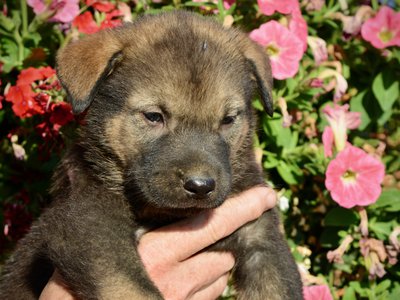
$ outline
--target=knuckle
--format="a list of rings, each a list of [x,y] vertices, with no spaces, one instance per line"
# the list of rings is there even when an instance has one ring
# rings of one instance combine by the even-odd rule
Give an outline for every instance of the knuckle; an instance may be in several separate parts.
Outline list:
[[[209,217],[209,221],[207,225],[207,231],[208,235],[212,242],[213,243],[217,242],[218,241],[222,238],[226,236],[230,225],[229,222],[225,216],[216,212]]]

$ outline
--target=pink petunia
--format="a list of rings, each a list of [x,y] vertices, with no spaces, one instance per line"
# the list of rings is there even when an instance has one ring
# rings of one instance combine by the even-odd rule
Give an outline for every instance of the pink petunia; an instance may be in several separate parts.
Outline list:
[[[224,0],[223,3],[224,9],[228,10],[236,1],[237,0]],[[207,3],[211,3],[209,2],[216,4],[218,3],[218,0],[193,0],[193,2],[194,2],[203,3],[201,2]],[[212,12],[217,13],[218,13],[218,11],[217,9]],[[202,8],[204,8],[203,6]]]
[[[351,208],[355,206],[365,206],[376,202],[381,192],[381,184],[385,175],[385,166],[377,159],[358,148],[348,144],[347,147],[336,156],[329,164],[326,173],[326,178],[325,183],[326,187],[330,192],[333,200],[343,207],[347,208]]]
[[[74,18],[78,15],[79,15],[79,0],[61,0],[57,1],[53,1],[58,3],[54,6],[57,10],[55,14],[55,15],[49,20],[57,22],[66,23],[72,22]]]
[[[303,292],[304,300],[333,300],[328,286],[326,285],[315,285],[311,286],[306,286],[303,288]]]
[[[287,14],[291,13],[296,10],[299,10],[299,1],[297,0],[259,0],[257,1],[261,12],[266,15],[269,16],[277,12],[285,14]]]
[[[299,67],[299,63],[303,55],[303,43],[296,35],[287,28],[276,21],[273,20],[261,25],[258,29],[251,31],[249,37],[264,47],[270,58],[273,77],[280,80],[292,77],[298,72]]]
[[[313,37],[311,36],[307,38],[308,43],[311,49],[312,53],[314,57],[315,63],[317,66],[328,59],[328,53],[327,46],[325,40],[322,39],[318,37]]]
[[[290,18],[289,25],[289,30],[297,36],[301,41],[303,45],[303,49],[304,53],[307,49],[307,46],[308,28],[307,24],[301,13],[300,9],[294,9],[291,14],[289,20]]]
[[[325,157],[332,157],[333,155],[334,136],[332,128],[330,126],[326,126],[324,129],[322,136],[322,140],[324,148],[324,153]]]
[[[305,6],[306,11],[318,11],[322,9],[322,8],[325,4],[325,0],[310,0],[306,2],[306,8]]]
[[[369,19],[362,25],[361,30],[361,34],[364,39],[372,44],[375,48],[382,49],[391,46],[400,46],[400,12],[398,13],[386,6],[383,6],[379,11],[375,17]]]
[[[347,140],[347,129],[355,129],[359,127],[361,123],[361,114],[358,112],[350,112],[348,103],[342,106],[340,106],[335,103],[333,107],[328,105],[322,110],[328,120],[333,137],[334,143],[337,151],[341,151],[345,148]],[[325,152],[325,156],[330,156],[332,147],[332,139],[333,138],[329,137],[330,132],[326,132],[327,129],[324,130],[323,140]]]
[[[342,98],[342,97],[345,93],[348,87],[348,84],[341,71],[336,70],[329,68],[327,68],[322,71],[318,76],[319,79],[334,78],[333,82],[332,79],[328,85],[324,87],[326,91],[330,91],[330,90],[334,89],[334,101],[336,102]]]
[[[50,17],[49,21],[65,23],[71,22],[79,13],[79,0],[54,0],[50,1],[40,0],[27,0],[28,5],[32,7],[36,15],[37,14],[47,14],[52,17]]]
[[[43,13],[46,9],[46,5],[43,0],[27,0],[27,4],[31,7],[33,8],[34,13],[38,15],[39,14]]]

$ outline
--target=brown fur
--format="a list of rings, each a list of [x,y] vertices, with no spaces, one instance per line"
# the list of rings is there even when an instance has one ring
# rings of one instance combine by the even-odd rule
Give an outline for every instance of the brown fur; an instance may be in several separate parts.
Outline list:
[[[63,159],[54,176],[53,203],[34,224],[31,231],[21,242],[5,267],[0,284],[0,299],[36,299],[56,267],[75,296],[81,299],[162,299],[161,294],[148,278],[136,251],[137,235],[145,228],[152,228],[218,206],[229,196],[256,185],[264,184],[262,173],[255,161],[252,145],[255,121],[251,101],[255,87],[267,112],[272,114],[271,91],[272,82],[268,59],[263,50],[249,40],[246,35],[234,29],[226,29],[216,22],[185,12],[176,12],[144,17],[132,24],[95,34],[67,46],[58,56],[58,74],[76,113],[86,112],[86,124],[80,129],[80,137]],[[237,261],[233,274],[239,300],[289,299],[302,299],[301,283],[294,260],[279,230],[279,219],[276,210],[271,210],[225,239],[213,245],[212,250],[232,251]],[[210,191],[202,192],[186,185],[200,178],[209,187],[211,178],[215,182]],[[161,113],[162,121],[152,119],[148,113]]]

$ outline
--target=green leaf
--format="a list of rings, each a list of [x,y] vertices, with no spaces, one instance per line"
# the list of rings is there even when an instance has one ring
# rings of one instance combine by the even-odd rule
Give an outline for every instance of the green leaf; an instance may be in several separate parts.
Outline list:
[[[357,300],[354,288],[350,286],[350,287],[345,288],[345,292],[342,299],[345,300]]]
[[[285,162],[281,160],[277,166],[277,169],[279,173],[284,180],[286,182],[289,184],[297,184],[300,182],[301,178],[298,173],[299,172],[295,172],[295,168],[289,165]]]
[[[399,97],[399,82],[395,76],[390,69],[387,69],[377,75],[374,80],[372,85],[372,89],[375,96],[378,101],[380,106],[384,112],[389,111],[392,107],[394,103]]]
[[[392,229],[392,225],[391,223],[383,222],[376,222],[373,220],[372,219],[369,223],[369,229],[375,233],[378,238],[379,239],[383,240],[387,238],[390,234]]]
[[[16,10],[12,10],[11,13],[12,18],[14,25],[14,27],[17,31],[21,25],[21,18],[20,11]]]
[[[10,32],[14,29],[15,25],[12,19],[9,18],[4,15],[5,14],[0,13],[0,26],[4,28],[6,31]]]
[[[340,243],[341,239],[340,235],[339,237],[338,229],[334,227],[326,227],[328,228],[324,229],[319,239],[321,246],[327,248],[332,249],[338,247]]]
[[[363,100],[366,96],[368,91],[364,90],[352,98],[350,102],[350,110],[356,112],[360,112],[361,114],[361,124],[359,128],[359,130],[363,130],[368,126],[371,121],[371,119],[367,111],[367,109],[363,104]]]
[[[394,59],[398,59],[397,60],[400,64],[400,50],[399,50],[396,48],[394,48],[392,54]]]
[[[265,169],[269,169],[277,167],[278,163],[279,165],[280,160],[277,159],[277,155],[274,153],[266,151],[263,151],[263,155],[265,158],[264,164],[263,165]]]
[[[399,212],[400,210],[400,190],[396,189],[390,189],[388,190],[384,190],[380,196],[375,204],[370,206],[371,209],[374,210],[378,208],[385,209],[386,211],[393,212]]]
[[[392,112],[393,114],[392,110],[388,110],[384,112],[378,120],[378,124],[382,126],[386,124],[388,120],[392,117]]]
[[[400,285],[399,285],[395,286],[395,287],[390,294],[388,298],[388,300],[396,300],[400,299]]]
[[[380,294],[386,291],[391,285],[391,281],[388,279],[385,280],[381,282],[376,286],[375,291],[376,294]]]
[[[351,281],[353,282],[350,282],[350,287],[354,288],[354,289],[358,295],[359,294],[362,298],[363,297],[367,296],[366,289],[366,288],[361,286],[360,282],[355,281]]]
[[[258,111],[262,111],[264,110],[262,105],[260,99],[256,98],[252,103],[253,107]]]
[[[344,226],[346,227],[350,225],[357,224],[359,219],[358,218],[357,214],[352,210],[347,209],[340,207],[336,207],[329,211],[324,220],[324,224],[327,226],[333,226],[337,227],[340,226]]]
[[[284,148],[285,149],[294,149],[297,144],[298,138],[298,134],[292,134],[291,129],[283,126],[282,116],[275,112],[273,119],[265,119],[264,125],[264,129],[267,134],[276,138],[276,145]]]
[[[10,72],[14,67],[19,65],[20,63],[18,60],[18,46],[13,40],[6,38],[0,38],[0,43],[2,47],[0,56],[0,60],[4,63],[3,68],[3,72],[6,73]]]
[[[38,46],[42,38],[42,36],[37,32],[33,32],[35,33],[30,33],[28,37],[26,37],[26,40],[30,40],[35,44],[33,45]]]

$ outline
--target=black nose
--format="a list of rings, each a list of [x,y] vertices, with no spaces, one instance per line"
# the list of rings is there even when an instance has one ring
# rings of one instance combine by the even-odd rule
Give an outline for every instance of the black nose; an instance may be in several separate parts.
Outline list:
[[[207,177],[191,177],[193,178],[188,178],[184,183],[184,190],[191,195],[199,197],[204,197],[211,193],[215,188],[215,181],[213,178]]]

